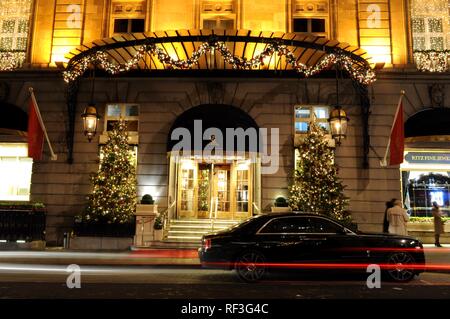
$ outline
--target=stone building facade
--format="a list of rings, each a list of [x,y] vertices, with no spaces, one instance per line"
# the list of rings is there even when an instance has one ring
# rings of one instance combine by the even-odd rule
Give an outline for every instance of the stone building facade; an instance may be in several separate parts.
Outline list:
[[[450,76],[448,72],[424,72],[419,61],[414,59],[413,44],[420,41],[420,23],[414,12],[417,1],[398,0],[372,1],[368,0],[276,1],[263,0],[256,2],[241,0],[230,1],[198,0],[165,1],[159,0],[135,1],[93,0],[4,0],[30,4],[27,44],[22,48],[25,55],[16,57],[11,68],[0,73],[0,81],[3,87],[2,104],[13,105],[27,112],[29,95],[28,88],[33,87],[50,139],[58,156],[57,161],[52,161],[45,145],[43,160],[33,162],[29,200],[45,203],[48,209],[46,237],[48,244],[61,244],[63,233],[71,229],[74,215],[81,211],[91,190],[89,175],[98,169],[101,136],[105,130],[108,105],[138,105],[137,158],[138,195],[152,194],[161,211],[166,210],[178,195],[177,182],[171,182],[172,174],[167,142],[173,124],[184,112],[201,105],[225,105],[237,107],[252,118],[260,128],[279,128],[280,167],[275,174],[260,175],[260,180],[252,173],[253,185],[250,214],[269,213],[276,197],[288,195],[288,188],[295,165],[296,111],[300,107],[333,107],[336,102],[336,80],[333,74],[305,78],[275,69],[249,75],[238,70],[216,73],[199,70],[184,73],[166,68],[159,72],[134,72],[114,76],[100,72],[95,79],[94,99],[101,118],[96,136],[90,143],[83,134],[81,114],[91,100],[92,81],[88,71],[80,78],[76,99],[72,153],[70,131],[71,121],[67,104],[67,86],[61,74],[69,61],[63,56],[83,44],[88,48],[91,42],[127,33],[214,28],[305,34],[332,39],[368,51],[365,56],[375,69],[377,80],[368,86],[366,97],[370,103],[370,115],[364,113],[360,94],[349,77],[339,79],[340,104],[350,119],[346,138],[335,150],[336,162],[339,166],[339,176],[347,187],[345,193],[350,199],[350,211],[360,230],[381,232],[385,201],[394,197],[403,199],[411,207],[411,198],[406,199],[402,183],[401,167],[380,167],[389,137],[401,90],[407,91],[403,102],[406,119],[429,107],[450,106]],[[425,33],[422,51],[433,49],[446,55],[450,36],[437,25],[431,37]],[[407,146],[423,152],[437,150],[450,153],[444,131],[439,139],[409,139]],[[22,136],[3,133],[0,145],[25,142]],[[445,163],[437,169],[431,161],[422,171],[450,171]],[[442,29],[448,22],[448,12],[442,14]],[[434,21],[433,7],[426,12],[433,17],[423,21]],[[437,39],[441,33],[444,41],[441,48]],[[6,60],[7,46],[0,50]],[[67,162],[71,152],[74,160]]]

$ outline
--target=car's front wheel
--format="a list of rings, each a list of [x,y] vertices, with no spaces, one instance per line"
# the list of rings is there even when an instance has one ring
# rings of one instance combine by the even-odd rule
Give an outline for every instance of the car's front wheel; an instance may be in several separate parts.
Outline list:
[[[396,252],[389,255],[388,260],[388,268],[386,272],[390,279],[399,282],[407,282],[413,279],[415,275],[415,272],[412,266],[414,263],[414,258],[409,253],[403,252]]]
[[[255,251],[249,251],[242,254],[236,259],[235,266],[235,270],[237,275],[240,280],[247,282],[256,282],[260,280],[264,277],[266,270],[265,262],[265,258],[263,254],[259,252]]]

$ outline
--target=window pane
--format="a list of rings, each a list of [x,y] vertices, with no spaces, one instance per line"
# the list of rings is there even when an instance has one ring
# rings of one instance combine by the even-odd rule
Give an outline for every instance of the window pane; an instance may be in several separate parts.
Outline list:
[[[436,51],[440,51],[444,50],[444,44],[443,37],[430,37],[430,45],[431,49]]]
[[[296,133],[306,133],[308,130],[308,123],[306,122],[297,122],[296,121],[295,126]]]
[[[314,107],[314,111],[315,115],[318,119],[328,119],[329,117],[329,108],[327,107]]]
[[[234,20],[229,19],[225,19],[220,21],[220,28],[223,29],[229,30],[234,29]]]
[[[125,111],[125,116],[139,116],[139,109],[138,105],[127,105]]]
[[[295,114],[296,118],[304,118],[309,119],[310,117],[310,110],[308,109],[299,108],[295,110]]]
[[[294,32],[308,32],[308,19],[300,18],[296,18],[295,20],[294,18],[293,28]]]
[[[418,33],[424,33],[425,31],[425,23],[424,18],[414,18],[416,19],[412,19],[412,28],[413,32]]]
[[[323,19],[311,19],[311,32],[325,32],[325,20]]]
[[[206,29],[212,29],[217,28],[216,24],[217,24],[216,20],[210,19],[207,19],[203,20],[203,28]]]
[[[128,31],[128,19],[115,19],[114,24],[114,33],[127,33]]]
[[[421,51],[422,51],[426,50],[425,37],[415,37],[414,36],[413,41],[414,50]]]
[[[265,227],[261,231],[261,233],[275,233],[273,234],[281,233],[279,234],[285,233],[289,233],[293,234],[298,233],[309,233],[313,232],[313,228],[309,218],[297,217],[291,218],[282,218],[276,219],[272,221]]]
[[[144,32],[145,30],[145,23],[144,19],[132,19],[131,22],[131,32]]]
[[[329,123],[327,122],[318,122],[317,124],[321,127],[325,129],[327,131],[329,131]]]
[[[14,33],[15,25],[15,20],[4,20],[2,24],[2,33],[7,33],[11,34]]]
[[[441,33],[443,32],[442,23],[442,19],[439,19],[433,18],[428,20],[428,28],[429,32],[437,33]]]
[[[321,218],[314,218],[312,221],[312,225],[314,228],[314,232],[321,233],[338,233],[338,232],[342,231],[342,227],[336,224]]]
[[[117,116],[117,117],[121,116],[121,109],[120,105],[108,105],[107,108],[107,116]]]

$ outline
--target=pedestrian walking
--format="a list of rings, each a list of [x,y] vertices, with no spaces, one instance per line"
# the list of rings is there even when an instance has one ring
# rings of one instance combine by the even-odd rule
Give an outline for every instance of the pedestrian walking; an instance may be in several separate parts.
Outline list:
[[[402,208],[402,204],[400,200],[395,199],[393,207],[387,210],[387,216],[389,224],[389,233],[393,234],[404,235],[408,235],[407,228],[407,223],[409,220],[409,216],[406,211],[406,210]]]
[[[434,219],[434,223],[435,241],[435,246],[438,247],[442,247],[440,243],[440,235],[444,233],[444,228],[442,216],[442,213],[439,206],[437,202],[433,202],[432,214]]]
[[[391,199],[391,200],[386,202],[385,204],[386,206],[384,215],[383,226],[383,231],[384,233],[388,233],[389,231],[389,223],[387,213],[388,209],[393,207],[395,199]]]

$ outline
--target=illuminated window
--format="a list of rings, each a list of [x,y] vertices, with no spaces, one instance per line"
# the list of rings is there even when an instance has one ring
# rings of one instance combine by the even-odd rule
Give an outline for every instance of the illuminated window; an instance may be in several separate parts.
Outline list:
[[[328,121],[329,115],[329,106],[295,106],[295,134],[304,134],[308,131],[309,123],[313,120],[326,130],[329,131],[329,125]]]
[[[110,35],[112,36],[127,33],[132,33],[145,32],[146,16],[147,0],[130,0],[125,2],[121,0],[111,0],[110,25]]]
[[[135,104],[109,104],[106,106],[105,127],[105,131],[108,131],[112,130],[114,124],[121,119],[122,119],[126,122],[129,134],[132,135],[138,133],[139,115],[139,106]]]
[[[28,41],[31,10],[31,6],[32,0],[1,0],[0,11],[0,70],[6,70],[21,66],[25,59],[26,55]]]
[[[230,30],[236,28],[236,21],[237,17],[236,10],[237,6],[234,0],[201,0],[200,19],[200,24],[201,28],[206,29],[223,29]]]
[[[13,201],[28,201],[30,197],[30,189],[32,170],[32,159],[28,157],[28,147],[26,143],[0,143],[0,200]]]
[[[423,51],[427,50],[442,51],[450,48],[450,41],[449,12],[450,0],[435,0],[431,1],[415,0],[411,0],[411,19],[413,42],[413,49],[416,51]]]

